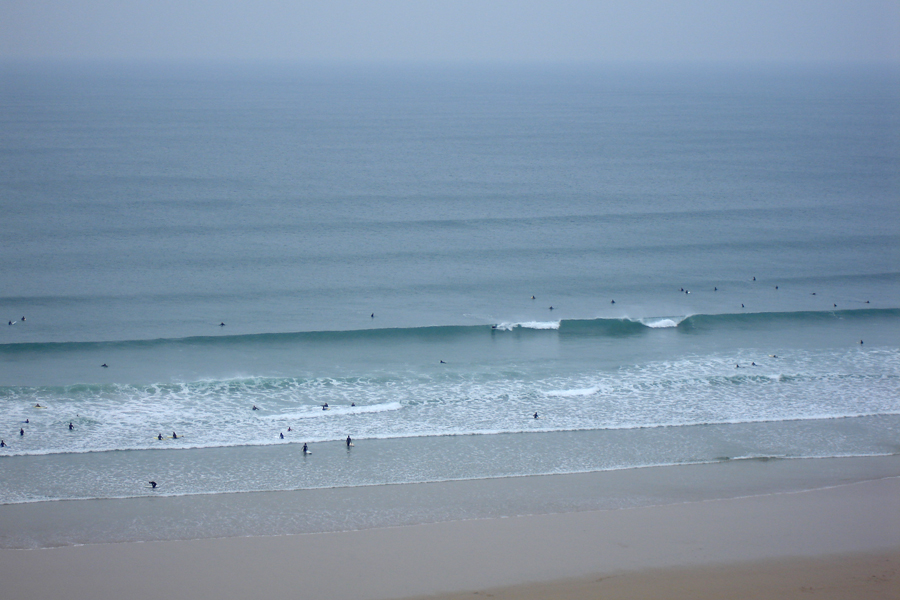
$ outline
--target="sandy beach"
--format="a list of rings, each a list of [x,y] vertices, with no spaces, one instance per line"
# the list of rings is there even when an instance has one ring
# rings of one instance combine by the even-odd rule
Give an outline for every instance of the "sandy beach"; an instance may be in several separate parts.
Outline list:
[[[366,599],[499,597],[504,598],[722,598],[800,597],[807,598],[895,598],[900,592],[900,478],[893,476],[808,490],[630,508],[453,521],[351,531],[295,535],[96,544],[26,550],[0,549],[0,577],[5,598],[77,599],[156,598],[161,594],[181,598],[231,599],[256,597]],[[40,503],[26,506],[25,511],[41,511]],[[816,469],[828,468],[828,461],[820,461]],[[592,475],[602,482],[606,473]]]

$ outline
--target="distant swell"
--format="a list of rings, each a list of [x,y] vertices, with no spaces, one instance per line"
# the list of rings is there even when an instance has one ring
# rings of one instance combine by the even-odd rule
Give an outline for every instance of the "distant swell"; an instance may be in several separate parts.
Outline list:
[[[779,323],[821,323],[838,320],[900,319],[900,308],[823,311],[701,314],[682,316],[665,316],[581,319],[541,322],[502,322],[489,325],[441,326],[333,331],[307,331],[303,332],[210,336],[145,340],[127,340],[107,342],[47,342],[0,344],[0,355],[9,357],[27,354],[61,353],[94,349],[151,348],[170,346],[190,346],[194,347],[278,343],[347,343],[396,340],[436,341],[469,336],[474,337],[511,332],[522,334],[543,335],[551,332],[560,335],[582,335],[622,337],[646,333],[656,329],[673,329],[696,332],[722,330],[738,326],[742,328],[765,327]]]

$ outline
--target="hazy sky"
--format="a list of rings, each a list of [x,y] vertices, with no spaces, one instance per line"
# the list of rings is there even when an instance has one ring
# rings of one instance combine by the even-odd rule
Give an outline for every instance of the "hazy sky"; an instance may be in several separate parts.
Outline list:
[[[318,61],[706,61],[852,61],[900,63],[900,0],[592,0],[445,0],[441,1],[389,0],[255,0],[0,0],[0,58],[225,59],[280,59]]]

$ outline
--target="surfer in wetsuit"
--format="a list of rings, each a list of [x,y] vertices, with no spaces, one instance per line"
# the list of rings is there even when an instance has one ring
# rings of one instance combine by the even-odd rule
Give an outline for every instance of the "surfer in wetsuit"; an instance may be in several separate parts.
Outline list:
[[[0,441],[0,447],[6,447],[5,441],[1,440]]]
[[[284,437],[283,433],[280,433],[280,439],[284,439]]]
[[[20,436],[24,436],[24,429],[22,428],[20,428]],[[349,438],[348,439],[349,441]],[[349,442],[348,443],[349,445]]]
[[[348,448],[351,446],[352,446],[352,441],[350,436],[348,435],[347,439],[346,440],[346,444]]]
[[[68,426],[69,430],[74,430],[74,427],[71,421]]]
[[[154,490],[157,486],[157,483],[154,481],[149,481],[149,483]]]
[[[161,441],[163,438],[161,434],[162,433],[158,434],[158,438],[157,439]]]
[[[307,454],[308,452],[308,448],[307,443],[304,443],[302,450],[303,454]]]
[[[174,439],[178,439],[177,433],[173,432],[172,437]]]
[[[259,410],[259,408],[255,405],[253,405],[252,408],[252,410]]]
[[[534,419],[538,419],[539,417],[538,413],[536,411],[533,416]]]

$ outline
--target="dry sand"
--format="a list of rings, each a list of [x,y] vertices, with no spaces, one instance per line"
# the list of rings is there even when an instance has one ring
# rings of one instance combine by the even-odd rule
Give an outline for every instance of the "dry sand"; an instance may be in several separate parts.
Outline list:
[[[462,521],[337,533],[142,543],[122,543],[30,550],[0,550],[0,597],[23,599],[147,599],[160,597],[225,600],[243,598],[367,599],[424,597],[463,598],[599,598],[900,598],[897,571],[900,548],[900,480],[896,477],[810,491],[629,509]]]

